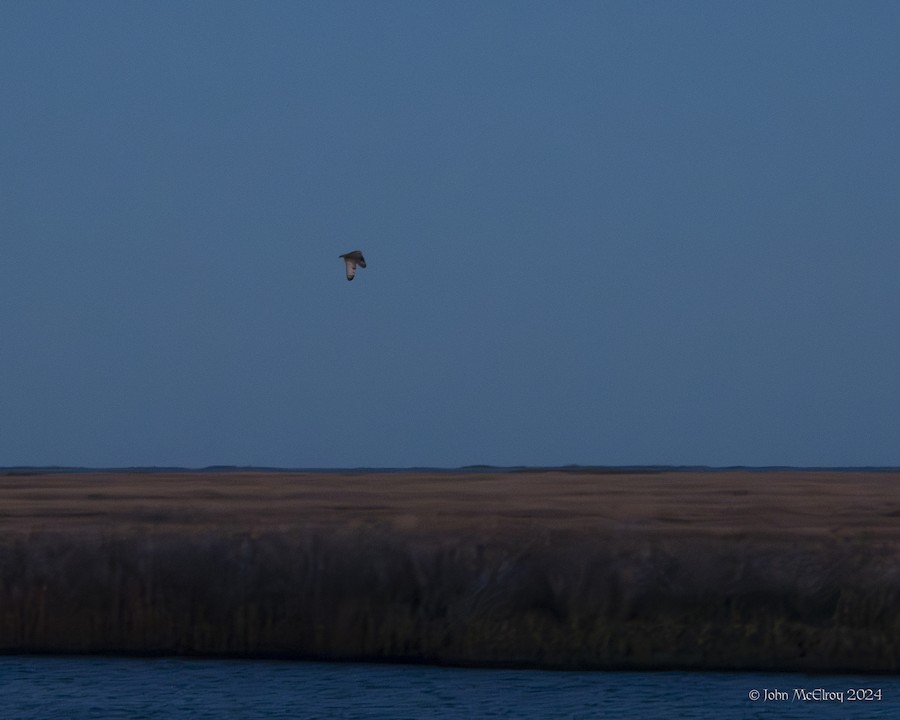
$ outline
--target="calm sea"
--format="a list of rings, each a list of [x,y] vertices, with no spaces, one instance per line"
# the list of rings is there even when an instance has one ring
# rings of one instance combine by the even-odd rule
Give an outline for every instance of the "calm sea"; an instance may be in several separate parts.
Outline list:
[[[108,718],[168,720],[294,718],[392,719],[495,718],[537,719],[552,718],[692,718],[714,720],[729,718],[839,718],[900,717],[900,677],[727,673],[552,672],[528,670],[476,670],[394,665],[337,664],[290,662],[0,656],[0,715],[4,720]]]

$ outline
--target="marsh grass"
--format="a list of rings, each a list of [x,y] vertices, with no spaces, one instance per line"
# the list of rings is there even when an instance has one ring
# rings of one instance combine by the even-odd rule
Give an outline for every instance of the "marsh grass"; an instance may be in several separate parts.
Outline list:
[[[374,660],[557,668],[734,669],[897,672],[900,658],[900,544],[894,514],[900,505],[897,477],[801,474],[769,476],[735,473],[644,477],[524,475],[419,476],[403,475],[181,475],[0,477],[0,652],[117,653]]]
[[[900,630],[900,586],[896,571],[896,548],[822,539],[800,544],[771,542],[761,547],[741,538],[588,537],[550,531],[530,537],[445,538],[367,528],[341,532],[81,534],[77,537],[47,531],[4,539],[0,545],[0,650],[10,652],[134,653],[414,661],[460,664],[528,665],[558,668],[728,668],[732,669],[897,671],[900,651],[894,640]]]

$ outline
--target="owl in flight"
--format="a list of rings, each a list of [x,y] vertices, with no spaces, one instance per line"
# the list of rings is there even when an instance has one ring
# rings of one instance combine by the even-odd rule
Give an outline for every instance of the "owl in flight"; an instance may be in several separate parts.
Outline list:
[[[346,275],[348,281],[352,281],[356,273],[357,265],[363,268],[366,268],[366,261],[361,251],[357,250],[338,256],[343,259],[344,259],[346,267]]]

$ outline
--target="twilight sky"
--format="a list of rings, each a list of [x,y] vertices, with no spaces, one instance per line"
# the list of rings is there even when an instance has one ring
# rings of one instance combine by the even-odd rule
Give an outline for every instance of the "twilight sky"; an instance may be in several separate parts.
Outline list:
[[[0,465],[176,465],[245,464],[298,467],[608,464],[900,465],[900,4],[893,2],[181,2],[89,2],[0,2]],[[339,254],[361,248],[369,264],[348,284]]]

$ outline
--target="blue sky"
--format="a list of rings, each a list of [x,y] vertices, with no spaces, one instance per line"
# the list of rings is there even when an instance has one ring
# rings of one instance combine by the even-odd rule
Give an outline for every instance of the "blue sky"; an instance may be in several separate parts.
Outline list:
[[[307,467],[521,464],[900,465],[900,132],[900,5],[888,2],[264,2],[109,2],[2,2],[0,15],[0,465],[175,465],[244,464]],[[363,249],[369,266],[348,284],[338,254]]]

